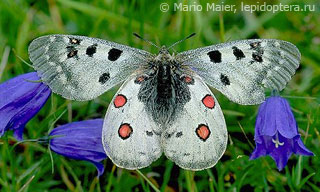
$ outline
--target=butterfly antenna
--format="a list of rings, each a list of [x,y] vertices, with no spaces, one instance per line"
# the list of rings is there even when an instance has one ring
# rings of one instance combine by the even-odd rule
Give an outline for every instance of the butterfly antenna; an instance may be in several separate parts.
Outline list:
[[[161,48],[149,40],[145,39],[136,33],[133,33],[133,35],[142,40],[158,48],[159,49]]]
[[[184,41],[196,35],[196,33],[193,33],[188,36],[176,42],[167,48],[169,49]]]

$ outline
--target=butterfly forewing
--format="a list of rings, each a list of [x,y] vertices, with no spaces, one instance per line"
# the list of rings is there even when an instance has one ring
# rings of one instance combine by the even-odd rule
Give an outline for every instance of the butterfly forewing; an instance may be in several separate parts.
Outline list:
[[[162,142],[165,155],[182,168],[190,170],[201,170],[214,166],[226,150],[227,142],[227,132],[225,120],[221,109],[216,99],[204,82],[202,81],[200,77],[194,77],[194,84],[188,86],[191,96],[191,100],[185,104],[183,111],[177,115],[177,117],[171,125],[165,129],[162,135]]]
[[[177,59],[185,66],[189,66],[203,78],[207,83],[220,91],[231,100],[240,104],[257,104],[263,102],[265,97],[265,88],[282,90],[295,72],[299,65],[300,59],[300,51],[292,44],[285,41],[270,39],[253,39],[251,40],[241,40],[205,47],[183,52],[177,55]]]
[[[144,105],[138,98],[138,96],[140,85],[135,82],[135,78],[130,78],[126,83],[125,82],[116,94],[112,102],[109,106],[104,122],[102,134],[102,139],[103,145],[108,157],[118,166],[128,169],[137,169],[145,167],[149,165],[154,161],[159,158],[162,153],[162,150],[160,144],[160,140],[161,130],[146,112]]]
[[[59,94],[68,99],[81,100],[90,100],[100,95],[117,84],[121,83],[133,72],[139,68],[147,64],[147,60],[152,56],[148,52],[123,45],[99,39],[81,36],[63,35],[50,35],[40,37],[31,42],[29,49],[29,55],[34,67],[44,82],[49,85],[53,92]]]

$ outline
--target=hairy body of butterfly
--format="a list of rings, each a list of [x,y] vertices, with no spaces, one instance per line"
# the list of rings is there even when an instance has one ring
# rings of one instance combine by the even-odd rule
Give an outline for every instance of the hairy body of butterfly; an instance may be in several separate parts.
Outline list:
[[[34,40],[29,47],[30,59],[41,78],[55,92],[66,98],[76,100],[90,100],[100,95],[117,84],[125,81],[114,97],[106,114],[102,135],[102,142],[107,155],[117,166],[129,169],[139,169],[147,166],[160,157],[163,152],[170,159],[183,168],[193,170],[199,170],[213,167],[221,157],[226,149],[227,143],[227,130],[222,111],[216,99],[204,81],[221,92],[232,101],[241,104],[257,104],[263,102],[265,97],[264,88],[282,90],[290,79],[299,65],[300,54],[297,48],[292,44],[284,41],[269,39],[262,39],[242,40],[200,48],[180,53],[172,56],[164,46],[157,55],[137,49],[111,42],[88,37],[67,35],[49,35]]]
[[[191,97],[188,85],[193,82],[186,82],[184,78],[189,77],[191,80],[191,77],[186,75],[177,62],[169,53],[165,48],[162,48],[158,57],[156,57],[149,62],[148,68],[146,74],[138,75],[135,82],[141,85],[138,95],[139,100],[144,103],[145,108],[147,113],[151,115],[153,120],[163,128],[167,127],[170,122],[173,122],[177,115],[182,111],[185,104],[190,101]]]

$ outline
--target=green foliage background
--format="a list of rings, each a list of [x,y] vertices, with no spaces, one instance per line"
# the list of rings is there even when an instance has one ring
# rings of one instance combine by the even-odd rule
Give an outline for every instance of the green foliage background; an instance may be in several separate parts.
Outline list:
[[[320,119],[319,105],[320,101],[320,27],[319,0],[301,1],[267,1],[268,4],[308,4],[317,6],[315,12],[242,12],[238,10],[236,14],[231,12],[195,11],[184,12],[172,10],[173,1],[165,0],[148,1],[144,0],[119,1],[103,0],[0,0],[0,55],[2,63],[0,67],[0,82],[4,81],[23,73],[34,71],[17,56],[29,62],[27,52],[28,43],[35,38],[47,34],[76,34],[105,39],[147,50],[156,53],[157,49],[134,37],[131,33],[135,32],[160,45],[169,45],[196,31],[196,36],[180,44],[175,48],[177,52],[185,50],[232,40],[254,38],[274,38],[292,42],[299,48],[302,54],[301,65],[296,74],[281,94],[288,99],[294,112],[302,137],[307,147],[315,153],[315,157],[300,157],[293,155],[283,171],[278,171],[273,160],[268,156],[249,162],[249,156],[254,148],[254,127],[258,106],[241,106],[231,102],[219,92],[213,90],[224,112],[230,137],[227,150],[218,164],[212,169],[196,172],[182,170],[163,156],[149,167],[140,171],[149,179],[144,178],[137,172],[116,168],[109,159],[104,161],[106,168],[104,175],[97,179],[95,167],[89,163],[68,159],[53,153],[54,164],[52,166],[46,144],[36,142],[26,142],[13,147],[16,142],[10,131],[0,139],[0,191],[7,191],[154,191],[154,187],[164,191],[320,191],[320,137],[319,133]],[[26,125],[24,139],[36,139],[47,135],[49,129],[69,122],[97,118],[103,118],[109,103],[118,87],[116,87],[93,101],[87,102],[68,101],[56,95],[52,96],[38,115]],[[207,0],[175,1],[187,4],[201,4],[205,7]],[[168,3],[171,8],[168,12],[160,12],[159,5],[164,2]],[[228,1],[224,3],[240,5],[240,1]],[[246,4],[256,3],[256,1],[245,0]],[[212,1],[219,4],[223,1]]]

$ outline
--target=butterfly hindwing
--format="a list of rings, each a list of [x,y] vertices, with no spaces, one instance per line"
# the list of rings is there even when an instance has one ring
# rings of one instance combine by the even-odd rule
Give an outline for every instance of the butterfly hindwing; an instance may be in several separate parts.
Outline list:
[[[139,101],[138,96],[140,85],[135,82],[135,78],[129,78],[122,86],[116,94],[109,106],[104,122],[102,134],[102,142],[107,155],[118,167],[122,167],[128,169],[137,169],[145,167],[149,165],[161,156],[162,152],[160,141],[161,130],[147,114],[143,103]]]
[[[211,91],[201,79],[200,77],[195,76],[193,84],[188,85],[191,98],[184,106],[184,110],[180,112],[174,122],[163,131],[162,138],[162,143],[165,155],[182,168],[192,170],[201,170],[214,166],[226,150],[227,142],[227,132],[226,125],[222,111],[217,101]]]
[[[68,99],[81,100],[90,100],[100,95],[117,84],[121,83],[133,72],[140,67],[147,64],[146,60],[151,56],[148,52],[123,45],[99,39],[81,36],[65,35],[49,35],[40,37],[31,42],[28,50],[30,59],[41,78],[55,93],[59,94]]]
[[[207,83],[220,91],[231,100],[240,104],[258,104],[264,101],[265,96],[264,92],[265,88],[282,90],[294,74],[299,65],[301,55],[296,46],[288,42],[279,40],[269,39],[253,39],[249,40],[241,40],[205,47],[183,52],[177,55],[177,59],[185,66],[188,66],[201,76]]]

